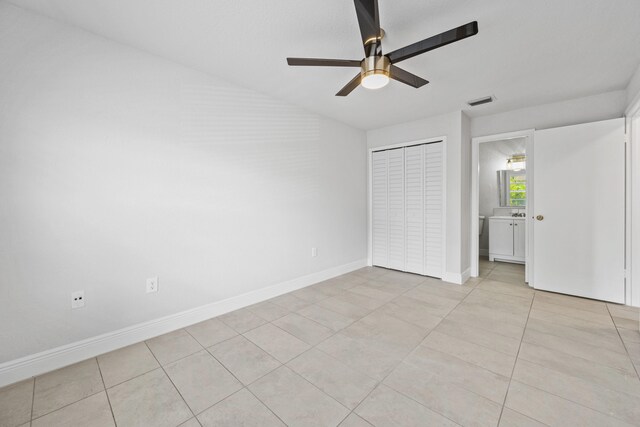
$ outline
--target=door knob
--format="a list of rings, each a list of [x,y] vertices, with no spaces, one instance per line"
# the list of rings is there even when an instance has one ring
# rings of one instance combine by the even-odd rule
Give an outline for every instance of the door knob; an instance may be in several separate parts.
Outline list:
[[[544,218],[544,216],[542,215],[537,215],[536,218],[538,221],[542,221]]]

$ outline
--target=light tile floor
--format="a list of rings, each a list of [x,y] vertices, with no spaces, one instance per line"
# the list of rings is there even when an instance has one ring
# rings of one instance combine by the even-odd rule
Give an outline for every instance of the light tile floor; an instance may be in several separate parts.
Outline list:
[[[367,268],[228,314],[13,385],[0,390],[0,426],[281,426],[285,425],[354,426],[428,426],[432,425],[515,426],[621,426],[640,425],[640,354],[639,309],[532,290],[524,284],[523,266],[481,260],[481,276],[460,287],[429,278],[377,268]]]

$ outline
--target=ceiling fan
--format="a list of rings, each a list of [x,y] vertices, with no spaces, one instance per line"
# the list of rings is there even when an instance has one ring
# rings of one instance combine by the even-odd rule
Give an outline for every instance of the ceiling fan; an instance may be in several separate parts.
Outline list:
[[[384,36],[384,30],[380,29],[378,4],[378,0],[354,0],[361,35],[365,53],[365,59],[359,60],[301,58],[286,58],[289,66],[322,66],[345,67],[357,67],[361,69],[360,73],[338,92],[335,96],[346,96],[359,85],[369,89],[375,89],[383,87],[389,82],[389,78],[396,80],[416,88],[423,86],[429,82],[396,66],[399,62],[474,35],[478,33],[478,23],[474,21],[396,50],[383,55],[381,42]]]

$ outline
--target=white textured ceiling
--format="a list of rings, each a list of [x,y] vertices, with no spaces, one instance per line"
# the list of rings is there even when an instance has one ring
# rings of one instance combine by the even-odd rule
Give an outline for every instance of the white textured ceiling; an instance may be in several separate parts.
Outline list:
[[[394,81],[381,90],[371,91],[359,88],[346,98],[334,97],[335,93],[356,74],[357,69],[335,68],[287,67],[286,56],[361,59],[362,51],[353,1],[344,0],[12,0],[12,4],[35,11],[106,37],[210,73],[235,83],[288,101],[362,129],[370,129],[461,109],[472,116],[488,114],[616,90],[624,89],[640,61],[640,0],[380,0],[381,26],[388,32],[382,47],[387,52],[473,20],[479,21],[479,35],[402,62],[402,67],[429,80],[430,84],[418,90]],[[493,94],[499,99],[493,104],[469,109],[465,101]]]

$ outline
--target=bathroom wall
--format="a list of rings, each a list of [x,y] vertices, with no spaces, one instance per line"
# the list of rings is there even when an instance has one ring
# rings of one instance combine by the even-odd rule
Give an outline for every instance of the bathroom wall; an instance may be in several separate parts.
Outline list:
[[[509,140],[488,142],[479,144],[479,214],[483,215],[487,218],[493,215],[493,209],[499,207],[497,174],[496,171],[506,169],[507,159],[514,154],[525,152],[526,138],[518,138]],[[489,226],[486,219],[479,241],[480,255],[484,255],[488,254],[489,242]]]

